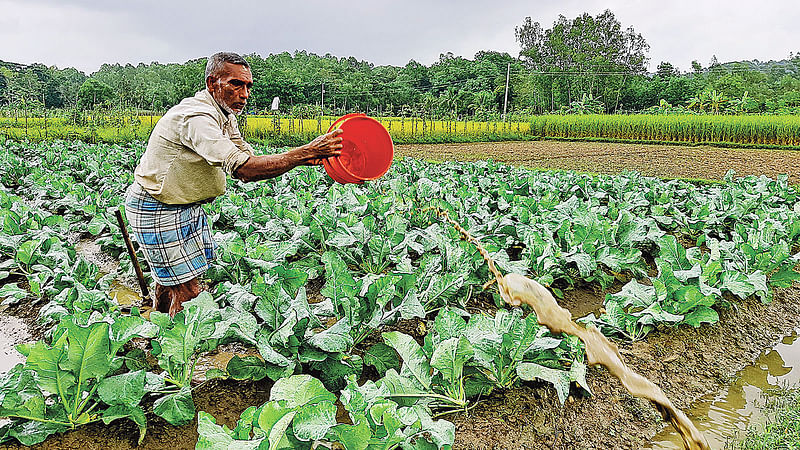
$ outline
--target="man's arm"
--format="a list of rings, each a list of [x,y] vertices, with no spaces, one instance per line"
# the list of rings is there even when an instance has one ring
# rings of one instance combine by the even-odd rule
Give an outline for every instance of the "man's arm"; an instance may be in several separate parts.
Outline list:
[[[330,133],[319,136],[309,143],[300,147],[295,148],[281,154],[256,156],[252,156],[243,164],[232,173],[234,177],[248,182],[277,177],[300,165],[312,165],[314,160],[340,155],[342,147],[341,129],[337,129]]]

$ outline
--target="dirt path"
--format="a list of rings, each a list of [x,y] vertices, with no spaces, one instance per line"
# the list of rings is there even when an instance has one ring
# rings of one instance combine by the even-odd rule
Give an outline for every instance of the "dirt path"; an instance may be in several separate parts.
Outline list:
[[[430,160],[450,160],[469,161],[491,158],[495,160],[534,168],[575,170],[594,173],[615,174],[627,170],[635,170],[645,175],[665,178],[722,179],[728,169],[734,169],[739,176],[764,174],[773,178],[780,174],[789,174],[791,184],[800,184],[800,151],[759,149],[729,149],[710,147],[696,147],[586,142],[535,141],[531,142],[511,142],[456,144],[397,145],[398,155]]]

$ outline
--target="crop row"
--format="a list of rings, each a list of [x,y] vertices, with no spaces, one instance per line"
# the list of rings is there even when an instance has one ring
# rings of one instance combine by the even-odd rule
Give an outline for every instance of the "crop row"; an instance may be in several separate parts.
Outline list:
[[[690,144],[707,143],[725,145],[763,145],[787,147],[800,147],[800,118],[796,116],[769,116],[763,115],[721,116],[684,114],[680,115],[552,115],[532,116],[528,122],[478,122],[466,120],[429,120],[414,118],[379,118],[397,143],[489,141],[551,138],[564,139],[594,139],[620,141],[685,143]],[[57,139],[81,140],[87,142],[125,143],[140,140],[146,140],[159,116],[120,115],[98,116],[86,118],[80,126],[65,117],[42,118],[0,118],[0,135],[10,139],[38,141]],[[275,145],[288,145],[326,131],[335,117],[299,118],[280,116],[249,116],[242,120],[242,131],[246,138]]]
[[[530,128],[531,135],[570,139],[591,138],[640,141],[698,143],[718,143],[787,146],[800,146],[800,117],[791,115],[775,116],[741,115],[743,116],[696,115],[546,115],[532,117]]]
[[[536,378],[552,385],[563,402],[571,389],[587,389],[581,343],[572,337],[553,336],[539,326],[534,315],[504,309],[494,293],[497,312],[481,291],[488,273],[478,252],[437,219],[429,207],[444,208],[485,244],[501,269],[533,277],[557,293],[593,282],[610,289],[618,282],[626,286],[605,298],[606,315],[585,318],[618,338],[639,339],[658,327],[712,323],[733,298],[758,295],[767,302],[774,286],[787,286],[799,277],[794,268],[800,259],[800,201],[785,179],[727,177],[724,184],[705,186],[642,177],[634,173],[596,177],[566,172],[537,172],[491,162],[431,164],[400,159],[384,178],[363,186],[334,184],[316,167],[302,167],[280,178],[256,184],[229,183],[229,192],[206,207],[215,228],[220,256],[207,275],[214,289],[195,300],[173,320],[153,312],[147,326],[157,366],[113,366],[85,383],[98,411],[116,406],[91,392],[107,378],[128,377],[139,386],[139,370],[162,378],[172,391],[146,394],[174,406],[178,424],[195,416],[188,385],[197,356],[220,343],[236,341],[255,348],[260,356],[234,357],[220,377],[276,380],[269,403],[245,412],[236,430],[225,430],[200,414],[201,447],[244,440],[255,446],[271,436],[302,448],[315,438],[336,441],[351,449],[370,440],[390,446],[425,442],[440,447],[452,442],[452,423],[433,419],[431,414],[462,410],[477,397]],[[1,183],[16,190],[31,207],[21,212],[23,202],[8,200],[2,206],[5,242],[6,279],[26,279],[31,290],[16,289],[15,301],[29,301],[31,295],[49,301],[42,310],[59,312],[61,321],[84,328],[130,320],[119,314],[102,290],[76,303],[58,282],[78,269],[49,253],[70,246],[59,239],[68,231],[95,235],[105,250],[119,256],[123,245],[111,219],[142,148],[60,142],[31,146],[6,142]],[[44,439],[43,422],[8,413],[13,397],[0,398],[0,415],[17,417],[4,436],[19,438],[25,426],[38,432],[36,438]],[[421,341],[385,327],[406,320],[424,321],[427,334]],[[332,392],[338,392],[352,424],[331,421]],[[42,345],[48,351],[57,347],[65,325],[56,325]],[[21,386],[16,378],[0,382],[0,396]],[[41,397],[52,403],[60,394],[39,383]],[[301,386],[319,394],[306,399],[289,396]],[[371,366],[379,377],[359,385],[365,366]],[[37,372],[27,362],[13,373]],[[321,290],[309,290],[310,280],[321,280]],[[110,353],[110,358],[137,359],[134,355]],[[58,411],[42,417],[61,422]],[[13,228],[18,222],[32,223],[25,230]],[[491,314],[476,311],[476,304],[491,309]],[[150,404],[140,398],[130,407]]]

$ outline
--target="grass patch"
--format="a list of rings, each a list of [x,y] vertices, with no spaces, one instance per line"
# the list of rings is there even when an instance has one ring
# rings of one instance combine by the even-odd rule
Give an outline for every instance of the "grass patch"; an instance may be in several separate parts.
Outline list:
[[[763,392],[764,404],[761,408],[767,417],[767,421],[763,429],[751,427],[742,439],[727,444],[725,449],[734,450],[800,449],[800,386],[779,388]]]

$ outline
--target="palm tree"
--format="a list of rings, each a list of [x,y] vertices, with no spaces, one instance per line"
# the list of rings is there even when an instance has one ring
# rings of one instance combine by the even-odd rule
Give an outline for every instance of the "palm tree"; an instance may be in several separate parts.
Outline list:
[[[440,105],[443,109],[447,111],[451,118],[455,118],[457,115],[458,100],[459,96],[457,91],[453,88],[449,88],[448,90],[444,92],[440,95],[439,100]]]
[[[473,110],[473,114],[478,118],[482,119],[482,120],[486,118],[487,114],[492,108],[494,100],[492,93],[485,91],[480,91],[473,96],[473,102],[467,107],[472,110]]]
[[[691,98],[687,102],[687,108],[691,110],[697,108],[699,112],[704,112],[706,106],[708,102],[708,93],[705,91],[703,91]]]
[[[719,114],[720,107],[730,100],[721,92],[714,90],[713,89],[709,95],[709,101],[711,109],[715,114]]]

